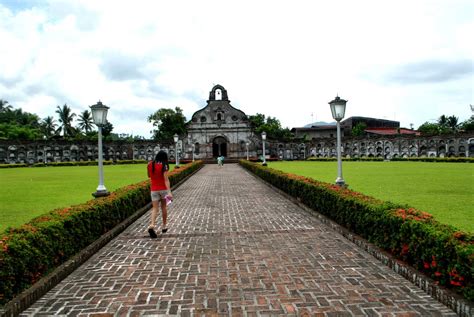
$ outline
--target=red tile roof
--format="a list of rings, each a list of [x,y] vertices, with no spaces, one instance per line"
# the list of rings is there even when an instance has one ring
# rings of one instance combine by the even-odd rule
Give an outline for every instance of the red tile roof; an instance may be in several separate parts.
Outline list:
[[[414,130],[403,128],[398,128],[383,127],[379,128],[371,128],[365,129],[365,132],[368,133],[382,135],[396,135],[400,134],[411,135],[420,135],[420,132]]]

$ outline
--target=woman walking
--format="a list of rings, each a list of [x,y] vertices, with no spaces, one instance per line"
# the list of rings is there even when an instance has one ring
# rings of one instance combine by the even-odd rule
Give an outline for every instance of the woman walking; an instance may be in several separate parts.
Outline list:
[[[163,151],[159,151],[154,160],[149,163],[147,167],[148,175],[151,181],[151,198],[153,207],[152,210],[150,224],[148,231],[151,238],[158,238],[155,229],[156,220],[159,208],[158,202],[160,203],[162,212],[162,227],[161,229],[162,233],[166,233],[168,229],[167,224],[167,210],[166,195],[169,199],[173,198],[171,193],[170,184],[168,177],[169,166],[167,153]]]

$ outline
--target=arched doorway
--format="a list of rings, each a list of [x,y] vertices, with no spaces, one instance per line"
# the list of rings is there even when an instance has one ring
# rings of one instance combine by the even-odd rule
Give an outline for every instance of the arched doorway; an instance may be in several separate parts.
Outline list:
[[[227,156],[227,142],[225,138],[220,136],[213,139],[213,157],[216,158],[220,156],[228,157]]]

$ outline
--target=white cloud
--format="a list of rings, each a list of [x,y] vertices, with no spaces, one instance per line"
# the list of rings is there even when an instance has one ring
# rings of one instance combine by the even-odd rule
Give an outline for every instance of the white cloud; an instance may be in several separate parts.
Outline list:
[[[82,0],[73,2],[63,0],[31,1],[18,6],[19,2],[8,0],[0,6],[0,96],[11,104],[44,117],[54,114],[57,105],[69,104],[77,114],[100,99],[110,107],[110,119],[117,133],[133,133],[148,136],[152,126],[146,122],[147,116],[161,107],[181,107],[188,119],[196,111],[204,106],[213,84],[221,84],[227,89],[233,106],[251,115],[257,112],[276,117],[287,127],[301,126],[310,122],[312,113],[315,121],[331,121],[328,103],[337,94],[349,100],[347,116],[361,115],[400,120],[403,127],[413,123],[417,126],[442,114],[459,116],[462,121],[470,116],[469,104],[473,102],[473,42],[467,40],[474,31],[474,4],[470,1],[345,1],[318,2],[310,1],[243,1],[233,2],[211,1],[137,1],[131,2]],[[425,65],[425,69],[412,66]]]

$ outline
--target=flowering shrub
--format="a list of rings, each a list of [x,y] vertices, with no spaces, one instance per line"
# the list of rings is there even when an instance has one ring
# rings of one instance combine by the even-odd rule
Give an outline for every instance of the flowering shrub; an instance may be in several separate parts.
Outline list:
[[[309,207],[328,217],[353,232],[359,235],[429,276],[439,284],[452,289],[461,294],[468,300],[474,300],[474,234],[460,231],[451,226],[444,225],[434,220],[430,214],[405,206],[379,200],[351,190],[305,177],[286,173],[243,160],[239,163],[244,167],[269,183],[296,198]]]
[[[0,304],[4,304],[77,253],[151,201],[149,193],[149,180],[123,187],[113,192],[108,196],[88,201],[83,204],[55,210],[35,218],[29,222],[17,228],[9,228],[0,234]],[[179,169],[171,171],[169,175],[171,186],[176,184],[202,166],[202,161],[197,161],[191,164],[184,165]]]

